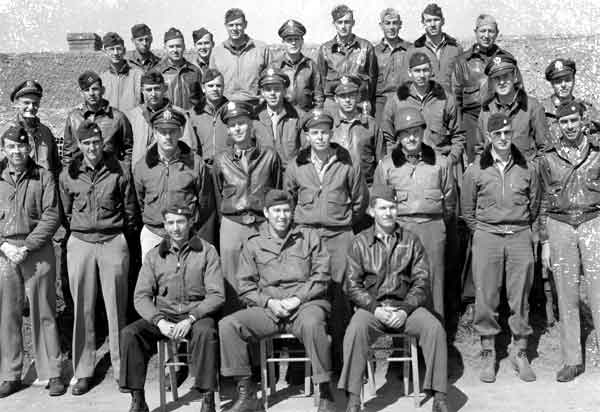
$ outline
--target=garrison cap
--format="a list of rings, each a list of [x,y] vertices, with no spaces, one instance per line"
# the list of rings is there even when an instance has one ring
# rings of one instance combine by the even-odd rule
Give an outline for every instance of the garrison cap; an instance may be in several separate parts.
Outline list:
[[[147,84],[153,84],[151,85],[160,84],[165,84],[165,81],[163,75],[159,72],[154,70],[150,70],[142,75],[141,78],[141,83],[142,85]]]
[[[390,185],[380,184],[376,184],[371,187],[369,195],[370,195],[370,200],[373,201],[379,198],[391,202],[396,202],[396,196],[395,191]]]
[[[492,133],[505,127],[511,125],[510,118],[506,114],[498,112],[493,114],[489,117],[487,125],[487,129],[488,133]]]
[[[395,135],[399,132],[413,127],[420,126],[425,127],[426,123],[424,118],[421,112],[417,109],[413,107],[406,107],[398,110],[394,118],[394,123]]]
[[[293,206],[293,199],[290,194],[286,191],[277,189],[272,189],[267,192],[264,202],[264,207],[267,209],[273,206],[285,204],[290,204],[288,205]]]
[[[353,11],[348,6],[344,5],[338,5],[331,11],[332,19],[334,22],[342,17],[343,17],[348,14],[353,14]]]
[[[41,98],[43,93],[42,87],[37,81],[33,80],[26,80],[21,83],[14,88],[10,95],[11,102],[13,102],[18,98],[25,95],[35,95]]]
[[[441,8],[435,3],[431,3],[426,6],[422,13],[423,15],[425,14],[435,16],[442,18],[443,18],[443,13]]]
[[[281,84],[285,88],[289,87],[290,82],[289,77],[281,70],[274,67],[269,67],[262,71],[259,81],[259,87],[263,87],[269,84]]]
[[[151,123],[153,128],[166,129],[177,129],[183,127],[186,122],[185,114],[175,109],[171,105],[167,105],[166,107],[159,111],[154,114],[151,118]]]
[[[315,126],[319,124],[327,124],[331,129],[333,126],[334,120],[332,116],[328,112],[318,108],[314,108],[306,114],[302,122],[302,129],[306,131]]]
[[[205,35],[210,34],[211,38],[212,41],[213,37],[212,33],[205,28],[204,27],[200,27],[202,28],[193,31],[192,34],[193,42],[195,43],[199,40],[203,38]]]
[[[217,78],[218,77],[223,77],[222,73],[218,70],[213,68],[209,68],[203,75],[202,80],[202,84],[204,84],[209,82]]]
[[[356,76],[352,75],[343,75],[340,79],[339,83],[335,90],[335,95],[342,94],[346,94],[356,92],[360,89],[361,83],[362,83],[360,78]]]
[[[545,70],[545,76],[546,80],[550,81],[554,79],[562,77],[566,75],[574,75],[576,72],[576,66],[575,62],[569,59],[559,58],[554,60],[549,64]]]
[[[585,112],[586,108],[581,102],[577,101],[571,101],[573,102],[564,103],[559,106],[556,111],[556,117],[559,118],[573,114],[577,114],[581,115]]]
[[[109,32],[104,35],[104,36],[102,40],[103,47],[112,47],[118,45],[124,45],[124,41],[123,40],[119,34],[115,32]]]
[[[98,125],[94,122],[86,120],[80,124],[76,131],[76,136],[78,141],[82,141],[94,137],[98,137],[102,139],[102,134],[101,130]]]
[[[227,123],[227,120],[241,116],[245,116],[252,117],[254,111],[252,106],[250,103],[243,101],[229,101],[221,110],[221,118],[224,123]]]
[[[2,144],[4,144],[4,141],[7,140],[13,141],[19,143],[29,142],[28,134],[25,129],[22,125],[13,125],[8,128],[2,135]]]
[[[289,36],[303,36],[306,34],[306,30],[305,26],[296,20],[290,19],[285,22],[278,30],[278,35],[283,39]]]
[[[131,29],[132,38],[136,38],[148,35],[152,36],[152,33],[150,29],[146,24],[142,23],[138,24],[135,24]]]
[[[167,204],[161,211],[163,217],[168,213],[190,217],[193,216],[194,212],[192,207],[186,204],[182,201],[175,200],[171,199]]]
[[[180,38],[180,39],[184,40],[184,37],[182,33],[179,29],[172,27],[164,34],[164,43],[168,42],[170,40],[176,39]]]
[[[409,61],[409,69],[412,69],[413,67],[425,64],[431,64],[431,61],[429,57],[425,53],[421,52],[415,52],[410,56]]]
[[[488,63],[485,68],[484,73],[488,76],[493,77],[506,72],[515,70],[517,66],[517,60],[510,54],[506,52],[502,52],[495,55]]]
[[[225,14],[225,24],[229,23],[231,21],[235,20],[239,18],[243,18],[245,22],[246,20],[245,13],[239,8],[230,8]]]
[[[78,79],[78,83],[81,90],[86,90],[95,83],[97,82],[101,85],[102,85],[102,81],[100,77],[96,72],[88,70],[81,74]]]

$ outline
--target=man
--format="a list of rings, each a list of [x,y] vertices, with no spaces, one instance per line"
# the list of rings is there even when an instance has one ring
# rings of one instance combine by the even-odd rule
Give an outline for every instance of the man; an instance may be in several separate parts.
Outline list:
[[[177,201],[192,208],[194,215],[192,220],[198,236],[211,243],[213,242],[215,226],[215,208],[213,187],[209,172],[201,158],[191,150],[189,146],[181,141],[186,121],[185,114],[171,106],[167,106],[154,114],[151,119],[154,137],[157,141],[148,150],[145,156],[136,163],[133,173],[136,191],[144,225],[140,234],[141,253],[142,261],[148,252],[167,237],[162,220],[162,211],[169,202]]]
[[[253,39],[246,34],[247,22],[244,12],[238,8],[231,8],[225,14],[225,27],[229,38],[214,48],[210,58],[210,67],[216,69],[223,74],[225,87],[224,94],[228,100],[246,101],[254,106],[258,103],[259,97],[258,82],[260,74],[268,65],[270,61],[270,54],[268,46],[263,42]]]
[[[462,46],[459,45],[456,39],[442,31],[445,21],[441,8],[436,3],[431,3],[426,6],[421,15],[421,20],[425,33],[415,41],[413,47],[408,51],[409,55],[415,52],[421,52],[426,54],[432,62],[432,69],[435,80],[447,90],[451,90],[451,77],[456,63],[457,57],[463,53]]]
[[[238,397],[230,412],[254,412],[255,390],[250,377],[251,371],[248,353],[248,343],[285,331],[300,339],[312,364],[313,382],[319,385],[320,397],[318,412],[335,412],[335,404],[329,382],[331,378],[331,343],[327,334],[327,320],[331,307],[327,297],[327,290],[331,279],[328,253],[317,231],[296,226],[292,224],[293,200],[288,193],[280,190],[270,190],[266,195],[263,212],[267,222],[261,226],[260,232],[250,236],[242,251],[237,275],[240,297],[248,307],[224,318],[219,323],[222,362],[221,369],[223,376],[234,376],[237,381]]]
[[[375,95],[375,113],[376,123],[380,125],[384,107],[387,100],[393,96],[398,86],[406,80],[406,66],[407,50],[413,45],[398,36],[402,25],[402,21],[399,12],[392,8],[386,8],[381,12],[379,25],[383,33],[383,37],[381,41],[375,45],[374,49],[378,65],[378,74]]]
[[[30,156],[32,150],[28,133],[22,125],[10,126],[0,137],[0,143],[4,158],[0,162],[0,251],[0,380],[0,399],[9,396],[22,388],[21,378],[23,363],[22,315],[25,295],[29,299],[31,323],[31,340],[37,375],[40,380],[49,380],[48,387],[50,396],[58,396],[66,393],[66,387],[60,377],[61,355],[56,319],[55,258],[51,239],[59,224],[58,195],[55,182],[56,177],[46,169],[36,164]]]
[[[122,112],[111,106],[107,100],[103,98],[105,90],[103,86],[102,80],[98,74],[92,71],[85,71],[78,79],[81,95],[83,99],[83,103],[71,111],[67,116],[64,134],[63,165],[68,166],[79,150],[75,132],[83,122],[87,120],[96,123],[100,128],[103,138],[104,151],[114,153],[119,160],[123,160],[130,163],[131,159],[133,139],[130,121]]]
[[[67,245],[67,265],[71,292],[75,304],[72,347],[74,376],[77,380],[71,390],[73,395],[83,395],[91,389],[95,365],[96,342],[95,335],[95,311],[99,280],[107,316],[111,359],[115,380],[119,378],[120,359],[119,352],[119,333],[126,323],[128,287],[128,276],[130,257],[126,235],[136,232],[138,212],[129,164],[120,163],[114,154],[104,152],[101,130],[97,124],[85,121],[79,126],[76,135],[81,152],[60,175],[60,194],[70,235]]]
[[[550,131],[550,137],[553,143],[558,142],[561,138],[561,132],[556,115],[556,110],[561,104],[576,101],[581,102],[585,108],[584,117],[585,126],[589,129],[590,134],[592,134],[600,132],[600,114],[596,108],[590,103],[574,97],[573,92],[575,82],[576,66],[575,62],[569,59],[560,58],[552,61],[547,67],[545,71],[545,78],[551,85],[554,93],[546,98],[541,102],[543,106]]]
[[[104,96],[112,106],[124,112],[133,108],[141,102],[141,77],[144,72],[140,69],[129,64],[125,57],[126,51],[123,40],[117,33],[109,32],[103,38],[103,50],[110,59],[110,64],[107,70],[101,73],[102,84],[105,88]]]
[[[153,39],[151,30],[146,24],[140,23],[131,27],[132,42],[134,43],[135,50],[128,59],[130,64],[139,68],[145,73],[155,67],[160,62],[160,58],[154,54],[151,50]]]
[[[272,147],[264,147],[253,138],[253,122],[251,118],[252,108],[248,102],[228,102],[221,111],[221,119],[226,126],[232,145],[216,155],[212,169],[220,222],[220,235],[219,240],[221,261],[226,282],[226,313],[232,313],[241,306],[238,300],[239,287],[236,278],[238,271],[240,251],[248,236],[258,233],[258,225],[266,219],[261,213],[264,206],[264,195],[271,189],[280,188],[282,171],[280,158]]]
[[[215,412],[214,391],[218,390],[218,340],[215,318],[224,302],[224,290],[219,257],[214,246],[198,237],[193,237],[194,211],[185,204],[168,203],[162,213],[164,228],[168,236],[159,245],[148,253],[141,269],[135,291],[135,307],[142,318],[125,327],[121,333],[122,368],[119,383],[122,391],[131,392],[131,412],[148,412],[144,391],[148,361],[155,354],[158,340],[187,338],[189,342],[191,375],[195,378],[194,386],[202,395],[202,412]]]
[[[195,63],[199,67],[203,77],[208,69],[209,68],[210,58],[213,49],[215,45],[213,38],[213,34],[205,28],[201,26],[201,28],[192,32],[192,36],[195,49],[197,55]]]
[[[284,169],[289,161],[296,156],[301,145],[300,138],[299,122],[303,114],[285,99],[285,91],[289,85],[290,81],[287,75],[277,68],[268,67],[261,75],[259,82],[259,87],[264,101],[255,110],[258,119],[254,125],[255,136],[262,146],[274,147],[281,160]]]
[[[301,126],[308,146],[300,151],[298,155],[288,164],[284,177],[284,188],[292,194],[296,203],[294,217],[297,224],[317,229],[331,257],[332,293],[332,333],[333,367],[335,371],[340,371],[342,364],[342,356],[341,347],[344,331],[350,317],[350,307],[342,288],[346,268],[347,250],[353,237],[352,227],[362,220],[365,207],[365,184],[359,164],[353,161],[349,152],[339,145],[331,142],[333,135],[333,117],[320,109],[313,109],[304,119]]]
[[[282,55],[273,59],[271,66],[281,69],[287,76],[290,81],[285,94],[286,99],[293,105],[298,107],[304,111],[308,111],[314,107],[323,105],[323,93],[320,73],[315,62],[311,59],[302,53],[302,49],[306,32],[305,26],[301,23],[295,20],[290,19],[279,28],[278,33],[282,40],[284,48]]]
[[[478,122],[476,152],[481,150],[487,140],[485,136],[488,119],[492,114],[500,112],[505,113],[510,119],[513,132],[512,142],[527,159],[531,159],[548,145],[549,133],[543,108],[537,100],[526,93],[521,82],[516,59],[508,53],[499,53],[491,59],[485,69],[485,73],[488,77],[493,92],[490,97],[483,102]]]
[[[183,35],[181,31],[172,27],[164,34],[164,47],[166,55],[163,59],[154,69],[162,74],[168,87],[168,97],[171,103],[186,110],[190,109],[192,106],[191,98],[193,94],[192,91],[198,89],[202,79],[202,75],[200,69],[189,61],[184,57],[185,47],[185,43]]]
[[[556,287],[560,317],[560,337],[563,366],[556,376],[557,382],[569,382],[583,372],[580,336],[580,276],[584,277],[587,299],[591,310],[597,340],[600,326],[600,275],[597,264],[597,252],[600,246],[600,220],[598,210],[600,210],[600,193],[598,183],[600,164],[600,150],[597,145],[591,142],[586,130],[584,116],[586,108],[581,102],[575,101],[559,106],[556,114],[562,134],[560,141],[544,154],[539,166],[542,183],[541,225],[542,261],[545,268],[552,270]]]
[[[432,392],[433,400],[432,412],[448,412],[448,406],[446,401],[447,385],[447,358],[446,335],[440,322],[425,308],[429,293],[429,269],[425,249],[416,236],[395,222],[397,213],[396,192],[390,186],[374,185],[371,191],[369,213],[374,219],[375,224],[355,237],[348,252],[348,269],[346,281],[349,297],[357,309],[344,336],[344,365],[337,388],[345,390],[348,396],[346,412],[360,412],[360,397],[368,355],[372,343],[385,333],[401,332],[417,337],[424,356],[426,368],[423,384],[424,389]]]
[[[509,117],[501,112],[490,116],[488,123],[489,143],[478,160],[471,164],[465,173],[461,196],[464,218],[470,230],[474,233],[472,243],[472,270],[476,293],[475,304],[474,329],[481,336],[482,360],[480,381],[491,383],[495,381],[496,358],[495,353],[495,336],[502,331],[498,321],[498,310],[502,285],[506,281],[506,293],[511,312],[508,322],[513,338],[513,350],[511,360],[521,379],[526,382],[534,381],[536,376],[527,359],[527,347],[528,337],[533,331],[528,320],[529,310],[528,301],[534,275],[534,259],[531,226],[537,217],[541,193],[537,170],[533,164],[529,163],[512,143],[513,132]]]
[[[334,92],[342,76],[350,74],[357,76],[362,80],[360,98],[359,103],[367,102],[370,106],[369,113],[374,105],[375,90],[378,74],[377,60],[372,44],[368,41],[355,35],[352,31],[355,23],[353,11],[347,5],[338,5],[331,11],[332,21],[336,31],[335,37],[321,45],[318,51],[317,64],[323,84],[324,98],[324,109],[330,112],[335,112]]]
[[[227,127],[221,118],[220,113],[228,101],[223,95],[224,85],[224,79],[222,74],[215,69],[210,68],[203,74],[202,85],[202,91],[204,98],[187,113],[189,121],[186,127],[186,134],[189,135],[191,142],[191,148],[202,157],[207,165],[212,166],[215,156],[229,145]]]
[[[374,184],[389,186],[395,190],[397,205],[397,220],[400,225],[417,235],[427,253],[430,270],[430,281],[434,309],[443,319],[444,315],[444,290],[445,276],[444,259],[446,243],[446,228],[445,221],[455,213],[456,193],[449,161],[424,142],[426,123],[420,111],[413,107],[404,107],[398,111],[394,121],[395,138],[399,143],[392,153],[379,163],[375,171]]]

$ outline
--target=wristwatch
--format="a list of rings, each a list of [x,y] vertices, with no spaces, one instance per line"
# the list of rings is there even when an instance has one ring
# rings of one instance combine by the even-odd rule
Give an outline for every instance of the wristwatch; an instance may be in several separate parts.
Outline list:
[[[191,313],[188,317],[189,320],[191,320],[192,324],[196,322],[197,319],[192,314]]]

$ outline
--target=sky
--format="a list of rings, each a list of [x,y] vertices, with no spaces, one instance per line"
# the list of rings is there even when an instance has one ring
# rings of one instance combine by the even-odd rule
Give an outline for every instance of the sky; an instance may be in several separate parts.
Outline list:
[[[0,51],[5,53],[67,50],[66,33],[71,32],[95,32],[101,36],[108,31],[116,31],[126,39],[130,39],[130,26],[143,21],[152,28],[155,40],[154,47],[160,47],[164,33],[171,25],[181,29],[191,45],[191,31],[203,26],[214,32],[216,41],[224,41],[223,15],[228,8],[237,7],[244,9],[249,23],[247,32],[253,37],[271,43],[279,42],[277,31],[281,24],[289,18],[297,19],[307,26],[306,43],[321,43],[334,36],[330,13],[331,9],[344,0],[274,0],[268,1],[246,0],[9,0],[0,0]],[[501,35],[587,35],[600,33],[600,0],[439,0],[438,4],[442,7],[446,20],[445,31],[459,39],[468,40],[472,38],[475,18],[481,13],[492,14],[498,19]],[[384,8],[393,7],[399,10],[403,21],[402,37],[412,41],[421,35],[420,13],[430,0],[349,0],[344,2],[355,11],[355,33],[372,41],[379,39],[381,35],[378,25],[380,11]]]

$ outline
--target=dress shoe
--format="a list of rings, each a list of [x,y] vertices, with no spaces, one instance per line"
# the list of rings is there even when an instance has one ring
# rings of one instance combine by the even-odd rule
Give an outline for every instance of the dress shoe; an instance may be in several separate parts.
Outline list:
[[[67,386],[60,377],[55,377],[50,379],[48,384],[49,396],[60,396],[66,393],[67,390]]]
[[[237,385],[237,400],[229,411],[230,412],[254,412],[256,405],[256,390],[255,385],[252,381],[250,377],[243,377],[238,380]]]
[[[496,360],[495,351],[491,349],[484,349],[481,353],[481,360],[480,381],[487,383],[491,383],[495,382],[496,374],[495,370],[495,366]]]
[[[82,394],[88,393],[91,388],[92,380],[93,379],[89,377],[87,378],[81,378],[77,379],[76,383],[72,386],[71,391],[72,395],[77,396],[84,395]]]
[[[145,400],[145,395],[143,390],[132,390],[131,393],[132,398],[130,407],[129,412],[149,412],[149,408]]]
[[[446,400],[436,399],[434,399],[432,406],[432,412],[449,412],[449,409]]]
[[[0,385],[0,398],[3,398],[8,396],[18,391],[22,388],[22,385],[21,380],[13,380],[9,381],[3,381]]]
[[[532,382],[536,380],[536,376],[535,373],[531,367],[525,350],[518,350],[516,354],[511,357],[511,361],[516,371],[518,372],[519,378],[525,382]]]
[[[583,365],[564,365],[561,370],[557,372],[556,379],[559,382],[570,382],[583,372]]]
[[[202,393],[202,403],[201,412],[216,412],[215,405],[215,399],[214,392],[204,392],[206,393]]]

